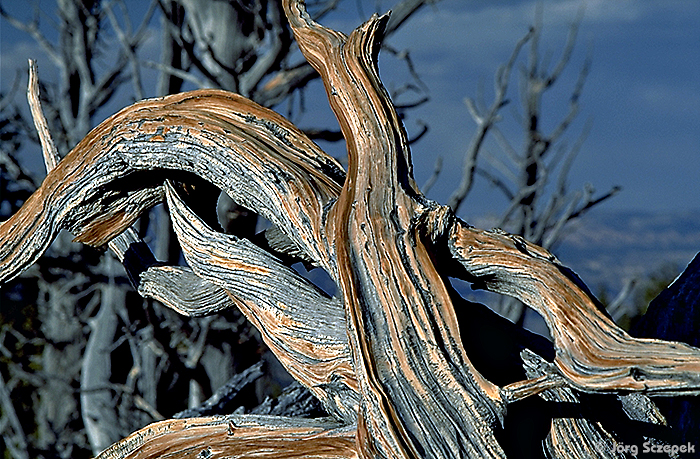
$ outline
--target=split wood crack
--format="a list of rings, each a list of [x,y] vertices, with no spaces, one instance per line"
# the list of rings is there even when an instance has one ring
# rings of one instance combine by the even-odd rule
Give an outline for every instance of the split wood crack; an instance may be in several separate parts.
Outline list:
[[[347,172],[285,118],[238,95],[216,90],[202,90],[138,102],[101,123],[60,162],[18,212],[0,225],[0,281],[14,278],[39,258],[62,228],[73,232],[77,241],[92,245],[111,244],[125,262],[139,242],[121,236],[144,211],[165,199],[189,268],[145,263],[137,280],[139,291],[186,315],[205,315],[233,306],[241,309],[288,371],[320,400],[330,416],[324,420],[237,415],[162,421],[146,427],[104,451],[99,458],[154,457],[167,451],[208,450],[211,458],[266,452],[275,457],[505,458],[495,432],[506,415],[507,405],[544,392],[554,400],[576,400],[575,393],[665,395],[697,395],[700,391],[700,350],[682,343],[633,338],[614,324],[581,283],[548,252],[514,235],[472,228],[443,206],[427,199],[415,184],[405,131],[378,76],[377,61],[386,16],[375,16],[348,36],[313,23],[300,0],[285,0],[284,7],[303,55],[320,74],[349,149]],[[448,277],[459,277],[481,288],[520,299],[544,317],[552,336],[555,355],[552,364],[525,351],[522,357],[531,379],[499,386],[482,375],[471,361],[462,340],[459,317],[469,317],[456,302]],[[206,180],[273,223],[267,251],[247,240],[214,231],[185,203],[183,183]],[[329,297],[279,259],[291,255],[324,269],[338,285],[339,297]],[[586,429],[609,443],[610,436],[597,423],[552,423],[553,452]],[[583,442],[561,457],[596,457],[595,445]]]

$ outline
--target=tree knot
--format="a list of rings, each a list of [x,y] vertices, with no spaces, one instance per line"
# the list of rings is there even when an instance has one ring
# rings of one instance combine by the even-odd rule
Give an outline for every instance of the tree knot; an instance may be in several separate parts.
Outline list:
[[[440,205],[433,201],[429,201],[426,206],[422,207],[413,219],[413,226],[419,234],[426,236],[433,244],[448,234],[453,224],[455,216],[453,210],[448,206]]]

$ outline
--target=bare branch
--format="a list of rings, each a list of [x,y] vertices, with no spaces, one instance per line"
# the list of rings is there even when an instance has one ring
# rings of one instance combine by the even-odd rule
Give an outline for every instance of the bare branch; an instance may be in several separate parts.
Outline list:
[[[7,425],[0,429],[5,445],[12,456],[18,459],[29,459],[29,455],[27,451],[28,443],[10,395],[2,376],[0,373],[0,404],[2,407],[2,421],[7,422]]]
[[[14,27],[19,30],[26,32],[35,39],[38,44],[42,47],[49,57],[57,66],[61,67],[63,62],[57,50],[45,36],[41,32],[39,28],[38,10],[38,6],[36,7],[35,14],[35,19],[29,23],[24,23],[15,18],[7,13],[4,8],[0,5],[0,15]]]
[[[144,61],[143,64],[146,67],[157,69],[167,74],[175,76],[183,80],[188,81],[192,83],[199,88],[203,88],[207,86],[206,82],[198,78],[190,72],[172,67],[158,62],[150,61]]]
[[[572,23],[569,29],[569,33],[567,39],[562,55],[555,67],[547,78],[545,78],[544,87],[546,88],[552,86],[557,80],[568,64],[573,53],[578,33],[579,26],[582,21],[585,9],[585,4],[581,4],[576,18]],[[582,75],[588,72],[586,71],[582,71]]]
[[[52,137],[49,131],[47,122],[42,110],[39,90],[38,73],[36,61],[29,59],[29,78],[27,95],[29,104],[35,127],[41,143],[43,157],[47,172],[51,170],[57,165],[60,158]]]
[[[427,195],[432,187],[436,182],[440,173],[442,168],[443,160],[442,156],[438,156],[435,161],[433,172],[430,177],[429,177],[421,188],[423,193]]]
[[[19,89],[20,85],[20,79],[21,79],[19,70],[17,71],[11,87],[7,93],[3,94],[0,100],[0,113],[6,109],[11,105],[13,97]]]
[[[509,188],[505,181],[494,175],[490,173],[486,170],[482,168],[477,168],[475,173],[487,179],[492,185],[501,190],[507,199],[512,202],[514,201],[514,194]]]
[[[637,279],[631,278],[625,281],[620,291],[610,303],[607,307],[609,313],[616,322],[620,320],[623,316],[629,312],[628,308],[625,307],[625,303],[629,298],[637,284]]]
[[[119,4],[122,10],[122,15],[125,19],[126,23],[126,31],[121,28],[114,12],[111,4],[106,7],[106,13],[110,21],[112,27],[116,33],[128,60],[131,66],[131,77],[137,101],[144,98],[139,65],[135,52],[135,50],[140,43],[145,33],[145,29],[146,25],[153,15],[157,6],[157,0],[152,0],[137,33],[132,35],[131,24],[124,3],[120,1]]]
[[[507,63],[498,69],[494,82],[496,94],[492,104],[486,113],[480,114],[472,100],[467,99],[467,105],[477,125],[477,129],[465,153],[462,178],[460,183],[451,195],[448,201],[448,206],[456,212],[471,189],[479,152],[489,130],[498,119],[498,112],[507,103],[505,98],[510,79],[511,70],[522,48],[535,34],[532,28],[524,37],[519,40]]]

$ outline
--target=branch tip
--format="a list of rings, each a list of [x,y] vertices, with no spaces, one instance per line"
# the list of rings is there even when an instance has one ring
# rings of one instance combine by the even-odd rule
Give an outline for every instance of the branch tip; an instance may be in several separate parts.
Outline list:
[[[58,163],[60,159],[54,142],[49,130],[47,121],[43,112],[41,105],[39,89],[38,67],[35,60],[29,58],[28,62],[29,68],[29,77],[27,95],[30,108],[35,127],[42,147],[42,152],[47,173],[51,171]]]

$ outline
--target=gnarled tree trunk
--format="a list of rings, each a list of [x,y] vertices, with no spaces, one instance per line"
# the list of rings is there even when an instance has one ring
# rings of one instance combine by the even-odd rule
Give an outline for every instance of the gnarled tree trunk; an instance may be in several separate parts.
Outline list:
[[[258,327],[264,340],[290,373],[320,400],[330,416],[320,419],[240,415],[158,421],[102,451],[99,458],[174,457],[312,457],[481,458],[520,457],[513,431],[531,423],[535,412],[517,410],[532,399],[548,409],[544,447],[552,457],[622,457],[615,445],[651,436],[645,431],[632,432],[631,423],[663,424],[663,418],[645,395],[696,395],[700,390],[700,350],[682,343],[633,338],[614,324],[575,275],[543,249],[504,232],[476,230],[457,218],[450,209],[427,199],[415,185],[405,131],[378,77],[377,58],[387,16],[374,17],[348,37],[312,22],[300,0],[286,0],[284,8],[303,54],[321,75],[348,146],[348,173],[285,118],[240,96],[222,91],[204,90],[140,102],[121,111],[91,132],[50,172],[40,188],[13,217],[0,226],[0,281],[12,278],[36,260],[61,229],[70,229],[81,243],[103,245],[127,229],[145,209],[165,199],[189,268],[154,264],[137,241],[112,244],[144,296],[155,298],[185,315],[205,315],[236,305]],[[272,221],[263,244],[214,231],[213,202],[208,210],[189,196],[204,180],[218,186],[235,201]],[[477,287],[518,298],[541,314],[550,329],[552,344],[520,330],[477,305],[465,302],[451,287],[449,277],[463,278]],[[333,299],[289,267],[289,260],[300,260],[328,271],[340,294]],[[585,414],[590,405],[617,416],[612,424]]]

